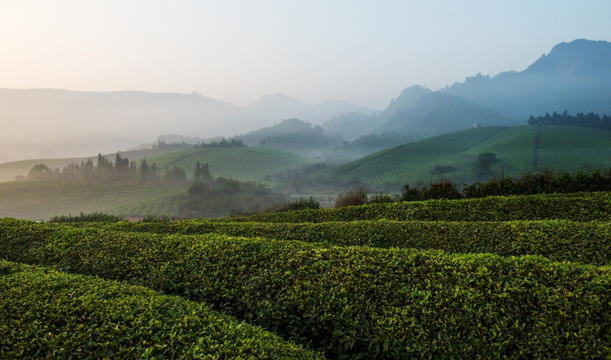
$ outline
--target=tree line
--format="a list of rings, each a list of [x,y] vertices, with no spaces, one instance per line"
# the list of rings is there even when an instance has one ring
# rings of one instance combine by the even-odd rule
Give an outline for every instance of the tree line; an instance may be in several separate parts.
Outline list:
[[[551,115],[546,112],[544,116],[535,117],[531,115],[528,120],[528,124],[538,126],[544,125],[567,126],[574,126],[598,129],[611,131],[611,116],[607,115],[602,116],[591,112],[586,114],[579,112],[574,116],[568,114],[566,109],[561,115],[554,111]]]
[[[72,163],[66,166],[62,169],[52,169],[44,164],[37,164],[30,171],[27,178],[30,180],[37,180],[58,179],[68,181],[96,183],[152,183],[156,182],[177,183],[185,183],[187,179],[185,170],[176,166],[166,168],[164,173],[159,171],[156,163],[149,164],[145,158],[141,159],[139,164],[135,161],[131,161],[117,153],[114,162],[102,155],[98,153],[97,164],[90,158],[79,163]]]
[[[194,148],[244,148],[248,146],[240,139],[233,138],[229,139],[224,138],[218,141],[204,142],[194,145]]]

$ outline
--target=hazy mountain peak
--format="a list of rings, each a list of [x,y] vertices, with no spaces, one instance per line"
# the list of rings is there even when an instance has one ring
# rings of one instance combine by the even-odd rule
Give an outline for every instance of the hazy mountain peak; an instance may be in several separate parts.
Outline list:
[[[492,77],[480,75],[468,78],[462,83],[457,83],[441,91],[459,96],[474,103],[492,108],[507,116],[523,119],[533,116],[555,111],[561,112],[566,110],[570,113],[589,112],[604,114],[611,114],[611,103],[608,98],[611,93],[611,43],[606,41],[595,41],[579,39],[566,43],[560,43],[554,46],[548,54],[542,56],[525,70],[518,72],[506,72]]]
[[[275,94],[271,94],[262,96],[249,107],[278,107],[301,106],[307,106],[307,105],[294,98],[287,95],[281,92]]]
[[[543,55],[534,63],[525,70],[526,73],[557,73],[563,75],[577,73],[586,74],[603,71],[609,71],[611,62],[611,43],[606,41],[595,41],[584,39],[578,39],[568,43],[564,42],[555,45],[547,55]]]

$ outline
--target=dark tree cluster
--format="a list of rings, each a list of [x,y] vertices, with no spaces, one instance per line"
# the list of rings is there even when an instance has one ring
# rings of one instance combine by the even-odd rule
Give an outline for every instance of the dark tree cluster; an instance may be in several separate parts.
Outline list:
[[[531,115],[528,120],[528,124],[537,126],[544,125],[567,126],[574,126],[598,129],[611,131],[611,116],[607,115],[600,116],[591,112],[586,114],[579,112],[574,116],[568,115],[566,109],[561,115],[554,111],[551,116],[548,112],[543,116],[535,117]]]
[[[240,139],[233,138],[229,139],[224,138],[218,141],[204,142],[193,146],[196,148],[244,148],[248,146]]]
[[[197,182],[211,182],[213,179],[211,174],[210,173],[209,168],[209,164],[207,163],[202,164],[198,161],[195,168],[194,175],[194,181]]]
[[[183,169],[175,166],[166,168],[165,176],[159,176],[158,169],[156,163],[149,165],[146,159],[141,159],[139,166],[135,161],[131,161],[117,153],[113,162],[99,153],[95,164],[91,158],[79,163],[72,163],[64,167],[61,171],[58,169],[53,170],[44,164],[35,165],[30,171],[28,179],[32,180],[51,179],[58,179],[68,181],[95,183],[144,183],[161,182],[181,183],[186,182],[186,174]]]

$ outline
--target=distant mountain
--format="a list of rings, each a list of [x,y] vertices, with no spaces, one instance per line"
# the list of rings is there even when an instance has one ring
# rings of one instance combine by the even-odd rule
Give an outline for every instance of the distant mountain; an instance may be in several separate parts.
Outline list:
[[[403,90],[397,98],[392,100],[388,107],[383,111],[380,114],[376,120],[376,122],[380,125],[392,120],[396,113],[400,111],[404,111],[412,108],[418,104],[424,97],[433,92],[429,89],[419,85],[415,85]]]
[[[611,43],[604,41],[595,41],[581,39],[566,43],[560,43],[553,47],[549,54],[543,55],[525,70],[518,72],[505,72],[492,77],[479,74],[468,78],[463,82],[441,90],[443,92],[461,97],[474,103],[492,108],[505,115],[523,120],[532,115],[538,115],[555,111],[561,112],[565,110],[572,114],[579,112],[592,112],[602,114],[611,114]]]
[[[494,110],[473,104],[459,97],[438,92],[429,91],[418,100],[410,103],[411,107],[398,108],[387,122],[375,129],[373,133],[394,132],[402,135],[406,135],[413,139],[417,139],[461,130],[479,126],[511,126],[520,125],[517,121],[503,116]]]
[[[366,114],[350,112],[351,113],[344,113],[325,122],[320,126],[324,129],[325,133],[331,136],[340,136],[345,141],[351,141],[361,136],[369,133],[377,126],[377,122],[375,122],[377,118],[375,115],[366,115]]]
[[[286,118],[297,117],[313,123],[321,123],[344,112],[359,112],[370,114],[376,111],[342,102],[329,102],[318,105],[308,105],[282,94],[264,96],[249,107],[240,107],[197,94],[161,93],[151,93],[135,91],[107,92],[86,92],[49,89],[32,89],[28,90],[0,89],[0,117],[3,123],[3,130],[0,134],[0,158],[6,161],[39,157],[43,154],[56,154],[60,156],[88,156],[100,153],[109,153],[149,142],[161,134],[170,133],[193,137],[210,138],[221,136],[231,136],[269,126]]]
[[[319,151],[339,143],[339,139],[325,135],[322,127],[318,125],[314,126],[311,124],[296,118],[291,118],[269,127],[265,127],[255,131],[242,135],[235,136],[250,146],[259,146],[272,147],[285,150],[297,152]]]
[[[273,95],[266,95],[260,98],[251,105],[243,109],[243,114],[248,116],[250,124],[259,127],[268,126],[272,123],[291,118],[297,118],[313,124],[320,124],[332,118],[344,113],[356,113],[368,115],[377,113],[377,111],[369,108],[353,105],[346,102],[338,101],[325,102],[318,105],[312,105],[303,103],[298,100],[286,95],[282,93],[278,93]]]
[[[345,113],[333,118],[322,124],[322,126],[327,134],[335,136],[341,136],[343,140],[352,141],[362,136],[367,135],[385,123],[391,120],[397,112],[409,109],[416,105],[423,97],[432,91],[422,86],[416,85],[411,87],[404,89],[396,99],[392,99],[388,107],[378,114],[352,113]]]
[[[131,147],[155,138],[159,135],[169,132],[207,137],[217,135],[228,123],[219,120],[224,119],[228,120],[239,108],[233,105],[196,94],[160,93],[150,93],[133,91],[111,92],[82,92],[52,89],[38,89],[26,90],[0,89],[0,116],[3,120],[3,130],[0,134],[0,153],[10,154],[33,155],[52,151],[59,154],[85,156],[113,152]]]

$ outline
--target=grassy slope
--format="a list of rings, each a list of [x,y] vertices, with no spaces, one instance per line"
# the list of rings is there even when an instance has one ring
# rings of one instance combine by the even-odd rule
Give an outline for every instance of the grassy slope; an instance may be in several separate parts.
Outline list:
[[[314,160],[292,153],[272,148],[254,147],[247,148],[211,149],[192,149],[159,156],[148,159],[149,164],[156,163],[162,174],[165,172],[164,168],[177,166],[184,169],[191,178],[197,162],[209,164],[211,174],[215,177],[224,177],[252,181],[261,181],[265,175],[292,169],[308,163],[314,162]]]
[[[538,127],[483,127],[429,138],[381,151],[350,163],[323,171],[316,175],[323,177],[344,179],[357,178],[370,185],[399,184],[435,181],[444,178],[459,182],[471,180],[474,175],[474,164],[479,153],[488,152],[495,153],[499,161],[493,165],[492,170],[496,175],[517,176],[534,169],[535,141],[538,131]],[[542,127],[539,145],[539,169],[548,167],[555,172],[563,171],[576,171],[591,168],[611,168],[611,132],[606,132],[584,128],[552,127]],[[432,175],[428,173],[437,165],[449,165],[455,167],[456,171],[440,175]]]

